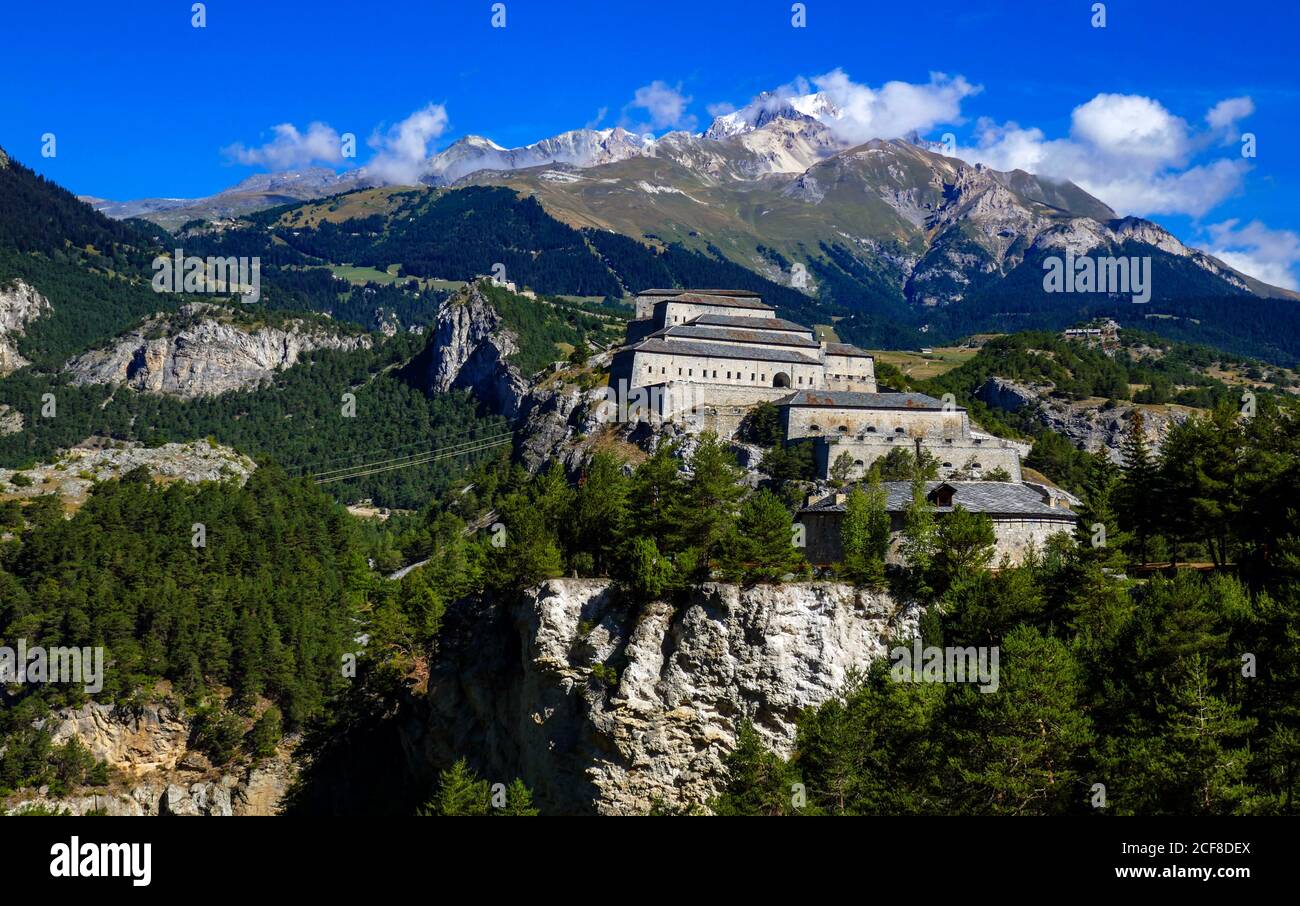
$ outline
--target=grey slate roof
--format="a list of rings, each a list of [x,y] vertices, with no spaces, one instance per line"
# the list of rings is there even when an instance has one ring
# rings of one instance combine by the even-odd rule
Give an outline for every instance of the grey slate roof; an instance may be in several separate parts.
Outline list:
[[[954,489],[953,507],[935,507],[936,512],[950,512],[957,504],[970,512],[998,515],[1038,517],[1074,521],[1078,515],[1066,509],[1051,507],[1044,502],[1041,494],[1028,485],[1011,482],[981,481],[930,481],[926,483],[927,495],[945,483]],[[886,509],[890,512],[902,512],[911,500],[911,483],[903,481],[890,481],[881,483],[887,495]],[[800,512],[844,512],[847,506],[842,503],[824,502],[800,509]]]
[[[813,332],[811,328],[798,323],[779,318],[769,318],[753,316],[737,315],[705,314],[696,317],[687,323],[696,325],[734,327],[744,329],[757,329],[799,333],[811,336]]]
[[[849,357],[854,357],[873,358],[869,353],[851,344],[839,343],[828,343],[826,348],[828,354],[833,355]]]
[[[748,343],[762,343],[814,349],[820,349],[820,344],[809,335],[801,335],[784,332],[768,332],[743,328],[700,325],[693,322],[688,324],[670,325],[650,335],[675,339],[701,340],[721,342]]]
[[[761,298],[760,294],[751,291],[732,289],[686,289],[664,288],[652,288],[636,293],[640,296],[671,297],[691,293],[721,296]]]
[[[819,357],[803,353],[793,349],[785,350],[717,343],[670,339],[652,335],[631,347],[626,347],[624,351],[645,352],[704,357],[725,358],[820,365]]]
[[[776,401],[775,406],[881,409],[943,410],[943,402],[925,394],[892,392],[870,393],[843,391],[804,390],[793,393]],[[955,411],[964,411],[963,407],[955,407]]]
[[[736,296],[724,294],[712,294],[700,292],[690,292],[684,291],[676,295],[660,297],[655,305],[671,302],[741,309],[775,311],[772,307],[763,303],[757,295]]]

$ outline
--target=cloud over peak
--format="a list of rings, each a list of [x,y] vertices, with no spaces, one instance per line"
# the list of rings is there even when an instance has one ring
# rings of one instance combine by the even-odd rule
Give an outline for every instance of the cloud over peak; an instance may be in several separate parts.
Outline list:
[[[342,140],[338,132],[327,124],[319,121],[310,123],[304,133],[291,123],[282,123],[272,127],[273,139],[263,145],[251,148],[237,142],[223,149],[223,153],[232,161],[249,166],[261,166],[273,170],[295,169],[315,164],[338,165],[343,162]]]
[[[1205,115],[1206,128],[1197,130],[1152,97],[1102,93],[1073,109],[1068,136],[1049,139],[1041,129],[981,119],[976,126],[974,147],[959,147],[956,156],[1001,170],[1021,169],[1042,176],[1073,181],[1123,214],[1184,214],[1199,218],[1241,189],[1251,164],[1239,155],[1196,161],[1212,146],[1230,144],[1239,137],[1238,123],[1255,109],[1249,98],[1231,98],[1218,102]]]

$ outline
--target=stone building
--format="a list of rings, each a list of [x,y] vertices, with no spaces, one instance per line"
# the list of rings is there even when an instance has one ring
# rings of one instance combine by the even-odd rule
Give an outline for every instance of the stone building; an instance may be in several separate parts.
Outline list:
[[[820,342],[811,328],[776,317],[775,310],[754,294],[733,290],[649,290],[636,297],[636,319],[629,323],[627,345],[613,354],[610,386],[632,390],[643,387],[658,387],[668,398],[689,399],[696,406],[747,406],[776,399],[800,388],[876,391],[874,361],[868,353],[849,344]],[[691,388],[690,394],[680,392],[684,384]],[[665,411],[660,414],[670,418],[674,411]]]
[[[1013,482],[1022,480],[1020,457],[1027,453],[1027,445],[972,431],[966,409],[919,393],[877,392],[829,391],[799,391],[777,400],[787,441],[810,439],[814,441],[814,457],[819,477],[829,479],[832,466],[844,455],[854,464],[850,477],[861,477],[872,463],[900,447],[914,454],[922,449],[939,462],[939,477],[979,479],[1000,469]]]
[[[959,506],[970,512],[985,514],[991,519],[996,540],[994,566],[1006,556],[1013,565],[1022,563],[1031,547],[1041,552],[1050,537],[1059,533],[1073,534],[1078,516],[1068,508],[1072,498],[1041,485],[1012,482],[978,481],[927,481],[927,497],[939,520]],[[797,513],[796,519],[805,529],[805,554],[810,562],[821,565],[836,563],[842,559],[841,528],[847,504],[847,492],[839,492],[809,503]],[[911,499],[910,482],[883,482],[893,536],[888,563],[901,563],[899,548],[905,511]]]

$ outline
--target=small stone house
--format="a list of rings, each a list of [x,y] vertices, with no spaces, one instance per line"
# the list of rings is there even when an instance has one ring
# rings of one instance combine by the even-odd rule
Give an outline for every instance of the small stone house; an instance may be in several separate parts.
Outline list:
[[[959,505],[969,512],[985,514],[991,519],[996,539],[994,562],[999,563],[1005,554],[1013,564],[1021,564],[1031,546],[1041,552],[1050,537],[1058,533],[1073,534],[1078,516],[1069,508],[1073,497],[1042,485],[991,481],[929,481],[927,485],[927,497],[939,519]],[[842,559],[840,531],[847,505],[847,492],[839,492],[809,503],[798,512],[796,519],[805,529],[805,553],[809,561],[818,565],[834,564]],[[894,537],[889,563],[902,563],[898,551],[905,511],[911,499],[911,482],[883,482]]]

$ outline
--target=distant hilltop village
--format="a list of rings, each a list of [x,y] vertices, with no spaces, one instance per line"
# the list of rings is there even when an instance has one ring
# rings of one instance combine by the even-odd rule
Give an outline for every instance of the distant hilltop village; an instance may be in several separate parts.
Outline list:
[[[750,408],[768,401],[779,408],[786,442],[812,441],[818,478],[829,481],[834,467],[839,477],[862,478],[874,462],[901,448],[914,454],[928,453],[938,465],[938,481],[930,483],[929,494],[940,515],[955,505],[991,516],[998,539],[998,551],[1018,560],[1031,544],[1040,548],[1051,534],[1073,530],[1072,497],[1056,489],[1023,480],[1021,461],[1029,446],[973,430],[966,410],[952,401],[878,388],[872,355],[850,344],[819,341],[813,329],[781,318],[756,293],[723,289],[651,289],[637,295],[634,321],[629,321],[626,344],[612,354],[610,384],[622,394],[645,392],[651,415],[696,431],[710,429],[725,437],[734,436]],[[813,560],[837,560],[839,520],[843,512],[843,494],[810,503],[799,515],[808,530],[808,550]],[[904,496],[901,487],[888,489],[892,513],[901,514]]]

